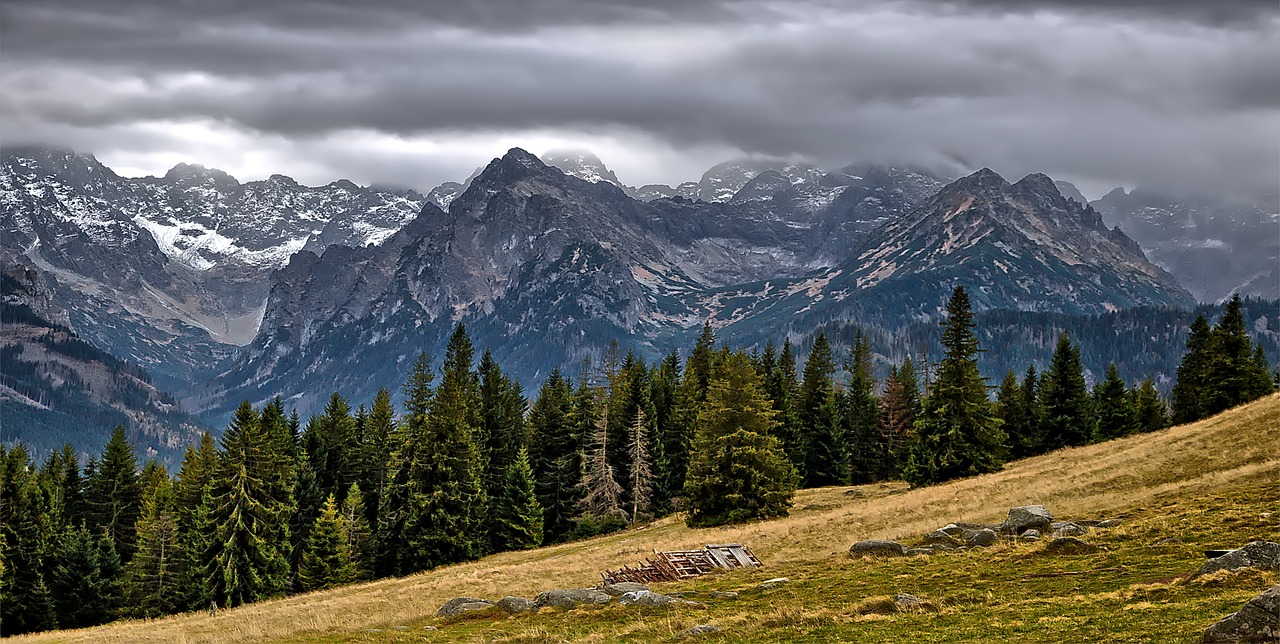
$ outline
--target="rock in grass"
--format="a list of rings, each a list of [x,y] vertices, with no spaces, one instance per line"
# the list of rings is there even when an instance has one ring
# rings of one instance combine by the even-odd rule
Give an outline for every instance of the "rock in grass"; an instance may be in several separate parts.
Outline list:
[[[941,544],[952,547],[957,547],[963,544],[958,537],[964,530],[957,527],[955,536],[944,529],[939,529],[924,535],[923,540],[926,544],[931,545]]]
[[[682,636],[693,636],[716,633],[721,632],[722,629],[716,626],[707,624],[701,624],[686,630],[681,633]]]
[[[531,611],[534,607],[533,602],[523,597],[507,596],[499,600],[496,604],[498,608],[509,614],[515,615],[525,613]]]
[[[1011,508],[1004,522],[997,526],[997,531],[1006,534],[1018,535],[1030,529],[1039,529],[1042,533],[1050,531],[1053,520],[1052,514],[1042,505],[1030,505]]]
[[[458,615],[466,612],[487,609],[495,604],[489,600],[467,597],[459,597],[450,600],[443,605],[437,612],[437,617],[446,617]]]
[[[935,551],[932,547],[926,546],[924,547],[908,548],[905,555],[909,556],[926,555],[931,555],[935,553]]]
[[[1038,542],[1041,538],[1041,532],[1036,529],[1031,529],[1024,532],[1017,537],[1020,542]]]
[[[782,577],[780,578],[775,578],[767,580],[757,585],[755,588],[761,590],[767,590],[790,582],[790,578]]]
[[[1106,529],[1116,527],[1124,523],[1120,520],[1116,519],[1110,519],[1101,521],[1094,527],[1099,528]]]
[[[893,596],[893,602],[901,609],[906,609],[923,606],[928,602],[914,595],[903,593]]]
[[[1204,641],[1213,643],[1228,642],[1273,642],[1280,641],[1280,584],[1251,600],[1238,611],[1209,627],[1204,634]]]
[[[669,596],[646,590],[628,592],[620,596],[619,603],[625,606],[635,606],[656,607],[667,606],[679,600]]]
[[[580,588],[571,589],[544,591],[535,598],[534,604],[536,608],[551,607],[566,609],[572,609],[585,604],[606,604],[611,601],[611,597],[603,591],[597,588]]]
[[[615,584],[607,584],[602,587],[602,590],[609,595],[616,597],[632,592],[645,591],[650,589],[643,584],[635,582],[620,582]]]
[[[1088,532],[1088,528],[1073,522],[1056,522],[1052,524],[1053,534],[1056,537],[1063,537],[1082,536]]]
[[[734,591],[716,591],[711,593],[711,599],[731,599],[735,600],[739,598],[739,593]]]
[[[1223,570],[1233,571],[1248,568],[1256,568],[1264,570],[1280,570],[1280,543],[1265,541],[1254,541],[1241,548],[1205,562],[1191,577],[1192,579]]]
[[[962,539],[967,546],[974,547],[988,547],[994,545],[997,540],[998,536],[994,530],[986,528],[975,530],[965,530],[962,535]]]
[[[894,541],[882,540],[866,540],[857,542],[850,547],[850,554],[857,556],[906,556],[906,548],[900,543]]]
[[[1082,540],[1074,537],[1062,537],[1053,539],[1046,547],[1045,552],[1049,554],[1062,555],[1069,555],[1088,554],[1096,551],[1097,547]]]

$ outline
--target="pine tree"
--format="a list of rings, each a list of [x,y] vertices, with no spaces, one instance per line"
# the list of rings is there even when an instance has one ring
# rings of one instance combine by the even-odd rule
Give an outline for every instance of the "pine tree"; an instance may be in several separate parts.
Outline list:
[[[870,344],[859,328],[855,333],[854,345],[848,367],[849,381],[843,393],[841,414],[844,449],[847,455],[848,471],[845,477],[847,483],[859,484],[887,479],[895,473],[890,455],[890,444],[878,433],[879,405],[875,392],[879,385],[874,374]]]
[[[909,361],[898,367],[891,370],[886,385],[884,396],[880,398],[879,439],[886,445],[885,462],[881,465],[887,476],[896,476],[901,468],[902,461],[905,457],[905,449],[914,434],[915,410],[907,383],[908,379],[903,377],[903,370],[911,367]]]
[[[1044,415],[1042,422],[1046,451],[1068,446],[1085,445],[1093,437],[1095,422],[1092,407],[1080,359],[1079,349],[1065,331],[1060,336],[1049,370],[1041,381],[1041,406]]]
[[[524,419],[526,405],[521,386],[505,374],[487,350],[482,357],[479,368],[480,385],[479,394],[479,411],[481,422],[477,441],[482,447],[481,459],[486,497],[499,504],[505,492],[508,472],[519,451],[527,446],[528,440]],[[501,528],[501,513],[496,507],[487,515],[485,533],[490,536],[486,546],[487,551],[496,552],[507,548],[500,534]]]
[[[290,576],[288,515],[281,499],[272,498],[269,479],[272,443],[262,429],[259,417],[247,401],[240,405],[222,438],[218,470],[207,499],[209,504],[208,527],[212,542],[207,556],[206,590],[209,596],[225,606],[234,606],[284,594]]]
[[[397,430],[390,393],[386,388],[380,388],[374,398],[366,425],[365,439],[362,456],[364,477],[361,482],[366,510],[366,520],[371,527],[379,525],[379,508],[391,480],[391,467],[394,449],[397,442]]]
[[[996,415],[1002,420],[1002,428],[1005,432],[1008,450],[1011,458],[1020,458],[1026,455],[1021,448],[1029,429],[1029,420],[1026,416],[1026,409],[1024,393],[1014,373],[1008,371],[997,392],[996,399]]]
[[[1201,314],[1192,323],[1186,345],[1186,351],[1176,373],[1176,379],[1172,391],[1172,422],[1177,425],[1193,422],[1206,416],[1206,383],[1214,335],[1206,319]]]
[[[945,353],[929,396],[924,401],[921,416],[916,422],[916,437],[903,471],[904,476],[914,487],[962,477],[997,471],[1003,465],[1005,437],[986,392],[986,386],[977,368],[977,356],[981,351],[974,330],[973,314],[968,296],[962,287],[956,287],[947,305],[948,318],[941,338]]]
[[[6,636],[55,628],[59,625],[42,562],[49,550],[47,513],[35,479],[31,474],[32,465],[26,447],[21,443],[8,450],[0,445],[0,555],[4,563],[4,577],[0,579],[0,593],[4,600],[0,605],[0,626]]]
[[[1041,404],[1041,381],[1035,366],[1031,364],[1025,374],[1019,392],[1019,396],[1022,409],[1020,414],[1023,425],[1007,432],[1012,459],[1023,458],[1040,454],[1045,451],[1046,438],[1044,434],[1043,411]]]
[[[182,584],[181,569],[184,563],[179,546],[179,529],[174,507],[174,493],[167,476],[155,482],[144,498],[142,512],[137,524],[137,552],[125,568],[126,606],[131,617],[156,617],[177,612],[182,608],[185,589]]]
[[[487,545],[484,524],[487,508],[479,446],[475,441],[479,423],[478,378],[472,368],[473,348],[463,325],[458,325],[448,342],[440,386],[435,391],[417,449],[421,450],[412,465],[408,480],[420,483],[421,487],[408,497],[405,515],[402,572],[411,572],[475,558],[483,553]]]
[[[631,508],[630,519],[633,524],[640,521],[641,512],[648,513],[652,498],[654,478],[650,463],[649,438],[650,433],[645,412],[642,407],[637,407],[633,420],[629,427],[629,439],[628,452],[630,469],[628,475]]]
[[[789,460],[802,477],[805,463],[804,438],[798,414],[798,405],[800,401],[800,385],[794,353],[789,338],[784,340],[776,367],[764,382],[765,390],[771,401],[774,409],[779,412],[778,425],[773,433],[781,442]]]
[[[357,460],[356,422],[352,416],[349,404],[338,392],[332,392],[322,414],[311,419],[302,435],[302,446],[305,456],[316,476],[316,482],[321,495],[334,494],[340,502],[351,483],[359,479]]]
[[[835,369],[830,347],[824,332],[819,331],[804,369],[800,422],[804,439],[806,487],[818,487],[845,483],[848,472],[840,412],[840,405],[832,381]]]
[[[1237,293],[1228,302],[1224,308],[1222,316],[1211,332],[1209,357],[1204,376],[1202,399],[1202,413],[1206,416],[1213,415],[1240,404],[1254,400],[1272,391],[1272,382],[1266,363],[1265,355],[1255,354],[1245,325],[1241,299]]]
[[[727,356],[716,371],[716,379],[710,383],[706,403],[699,415],[685,492],[691,508],[685,521],[692,527],[721,525],[786,515],[798,483],[798,476],[787,458],[780,442],[771,434],[775,427],[777,412],[764,394],[763,387],[748,357],[738,352]]]
[[[136,457],[126,438],[124,427],[118,425],[113,431],[88,485],[86,499],[90,524],[93,528],[105,530],[114,543],[115,549],[124,562],[132,556],[136,534],[134,527],[141,507],[141,484],[139,480]]]
[[[536,480],[537,499],[544,510],[543,534],[547,543],[554,543],[570,533],[580,495],[578,484],[581,478],[582,446],[574,416],[572,389],[559,369],[554,369],[543,384],[530,413],[528,422],[534,438],[531,443],[533,469]]]
[[[369,579],[373,570],[375,552],[372,534],[362,491],[358,484],[352,483],[339,510],[343,520],[344,536],[351,562],[351,581]]]
[[[625,518],[625,514],[621,509],[622,486],[617,482],[614,470],[608,459],[609,436],[607,412],[598,417],[589,441],[589,450],[583,465],[583,472],[580,486],[582,493],[579,505],[585,517],[596,521],[611,518]]]
[[[1114,362],[1109,365],[1103,382],[1094,387],[1094,406],[1097,417],[1094,440],[1099,442],[1127,436],[1138,431],[1137,411]]]
[[[716,357],[715,350],[716,337],[708,320],[686,362],[676,397],[676,405],[672,415],[671,426],[663,449],[670,464],[671,475],[668,484],[671,490],[683,490],[688,466],[690,445],[699,412],[706,395]]]
[[[1167,406],[1157,390],[1151,378],[1145,378],[1138,387],[1131,392],[1139,432],[1153,432],[1167,427],[1169,423]]]
[[[499,541],[502,550],[519,550],[536,548],[543,543],[543,509],[538,501],[533,473],[530,463],[527,449],[521,449],[507,469],[507,475],[503,492],[497,506]]]
[[[304,591],[320,590],[349,583],[357,578],[346,536],[347,528],[345,520],[339,509],[334,495],[329,493],[310,532],[305,548],[299,573],[300,582]]]
[[[216,445],[211,435],[205,432],[197,444],[187,448],[174,488],[175,520],[178,534],[180,562],[177,571],[182,592],[181,607],[188,609],[197,608],[208,602],[204,576],[205,561],[204,557],[211,547],[211,540],[207,531],[209,503],[207,496],[212,488],[212,483],[218,467],[218,457]]]
[[[419,499],[429,494],[427,459],[431,449],[428,431],[428,416],[434,392],[431,384],[434,378],[429,359],[425,353],[419,353],[402,389],[404,412],[398,426],[387,488],[379,502],[376,574],[380,576],[414,573],[427,567],[428,562],[405,558],[406,526],[412,499]]]
[[[675,406],[680,377],[680,361],[678,353],[673,350],[659,364],[654,366],[649,376],[651,400],[654,412],[653,421],[655,430],[652,439],[655,444],[654,451],[661,454],[661,458],[655,459],[655,498],[652,508],[655,516],[663,516],[671,511],[671,498],[679,495],[683,485],[683,481],[676,482],[668,449],[678,438],[672,430]]]
[[[73,527],[69,526],[56,537],[56,543],[51,544],[45,575],[48,592],[52,599],[59,629],[82,628],[107,622],[114,618],[119,607],[120,578],[112,578],[118,567],[118,560],[105,533],[94,534],[82,523]],[[104,568],[103,553],[110,559]]]

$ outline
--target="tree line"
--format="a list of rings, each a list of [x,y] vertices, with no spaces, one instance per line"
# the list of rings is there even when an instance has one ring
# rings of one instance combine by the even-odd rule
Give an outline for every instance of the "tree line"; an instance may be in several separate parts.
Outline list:
[[[117,427],[102,453],[82,468],[69,445],[37,466],[23,445],[0,449],[0,626],[6,634],[93,625],[119,617],[152,617],[210,606],[229,606],[380,577],[404,575],[497,552],[590,537],[682,510],[690,526],[703,527],[786,515],[796,488],[873,482],[900,477],[917,486],[998,470],[1006,460],[1165,427],[1171,413],[1149,379],[1130,389],[1113,367],[1091,391],[1084,380],[1078,348],[1064,332],[1045,374],[1008,375],[994,393],[978,372],[979,346],[968,295],[955,289],[941,333],[942,361],[917,365],[908,357],[879,378],[866,337],[857,334],[847,355],[839,358],[823,333],[818,335],[801,371],[789,340],[748,353],[721,345],[708,325],[684,361],[674,352],[653,365],[614,346],[596,366],[586,362],[575,378],[553,370],[530,403],[519,385],[487,352],[478,359],[463,326],[455,328],[438,371],[420,354],[402,386],[399,414],[387,389],[354,409],[338,392],[305,424],[277,398],[259,409],[243,402],[218,440],[207,434],[187,451],[175,477],[152,459],[140,468],[122,428]],[[1265,357],[1250,344],[1236,298],[1213,328],[1198,319],[1174,392],[1173,420],[1192,420],[1272,391]]]

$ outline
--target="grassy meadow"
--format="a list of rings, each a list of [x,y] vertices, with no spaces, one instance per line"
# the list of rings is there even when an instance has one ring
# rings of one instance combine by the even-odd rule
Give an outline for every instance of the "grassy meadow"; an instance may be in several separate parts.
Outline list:
[[[1280,540],[1280,397],[1279,393],[1200,422],[1102,444],[1067,449],[1009,464],[1001,472],[916,490],[897,483],[800,491],[790,518],[740,526],[693,530],[676,517],[600,538],[517,553],[505,553],[404,578],[383,580],[220,611],[216,617],[198,613],[22,637],[17,640],[72,642],[447,642],[671,641],[694,624],[713,624],[723,629],[698,641],[932,642],[1039,641],[1197,642],[1205,628],[1280,580],[1280,572],[1230,572],[1190,582],[1182,578],[1202,564],[1204,549],[1237,547],[1256,539]],[[488,610],[443,620],[433,615],[451,597],[533,596],[541,590],[595,585],[601,570],[635,563],[656,550],[684,549],[725,542],[747,543],[765,563],[764,569],[713,574],[695,580],[655,585],[658,592],[681,592],[706,606],[640,609],[614,605],[516,616]],[[1001,543],[989,549],[885,560],[853,558],[846,553],[851,542],[869,538],[891,538],[912,544],[925,532],[954,521],[999,522],[1011,506],[1044,503],[1058,519],[1122,519],[1121,526],[1082,537],[1099,548],[1089,555],[1049,555],[1044,544]],[[887,598],[907,592],[928,601],[919,611],[895,612]],[[755,586],[772,577],[788,577],[790,582],[762,590]],[[711,599],[712,591],[739,591],[738,599]]]

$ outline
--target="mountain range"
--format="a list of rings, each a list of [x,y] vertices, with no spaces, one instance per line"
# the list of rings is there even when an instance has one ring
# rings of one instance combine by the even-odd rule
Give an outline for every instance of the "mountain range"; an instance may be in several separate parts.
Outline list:
[[[802,335],[824,325],[849,322],[891,329],[935,318],[951,286],[966,285],[978,308],[1089,314],[1143,306],[1189,306],[1237,290],[1274,297],[1275,235],[1230,234],[1232,217],[1246,217],[1255,232],[1280,225],[1280,217],[1267,209],[1117,191],[1090,205],[1073,186],[1034,173],[1012,184],[987,168],[955,180],[924,168],[855,164],[827,172],[807,164],[757,159],[725,163],[680,186],[625,186],[594,154],[556,151],[540,158],[516,148],[461,181],[445,183],[426,193],[359,186],[345,180],[310,188],[280,175],[245,184],[217,170],[181,164],[162,177],[122,178],[90,156],[52,149],[4,149],[0,175],[0,251],[44,277],[52,302],[67,312],[67,329],[119,359],[146,369],[161,387],[180,393],[187,408],[217,419],[241,399],[260,400],[280,394],[305,413],[335,389],[361,396],[398,381],[419,350],[435,354],[457,322],[530,384],[552,368],[598,357],[613,339],[649,358],[686,345],[706,320],[735,345]],[[1202,265],[1206,257],[1221,260],[1209,276]]]

